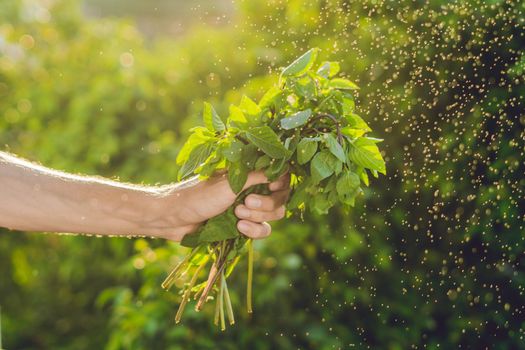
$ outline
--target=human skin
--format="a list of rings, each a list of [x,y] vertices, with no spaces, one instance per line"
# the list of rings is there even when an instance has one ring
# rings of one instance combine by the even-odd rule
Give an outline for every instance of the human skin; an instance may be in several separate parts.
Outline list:
[[[144,186],[123,183],[103,178],[75,175],[50,169],[27,161],[10,154],[0,152],[0,226],[15,230],[126,236],[147,236],[179,241],[187,234],[195,231],[204,221],[223,212],[234,203],[236,196],[229,186],[226,174],[218,175],[203,181],[193,178],[183,182],[160,186]],[[285,213],[284,204],[289,194],[289,176],[284,176],[268,185],[272,194],[266,196],[251,194],[245,198],[245,202],[235,207],[235,213],[239,220],[237,226],[240,232],[254,239],[267,237],[271,232],[271,226],[266,222],[281,219]],[[249,174],[245,188],[255,184],[269,182],[262,172],[253,172]]]

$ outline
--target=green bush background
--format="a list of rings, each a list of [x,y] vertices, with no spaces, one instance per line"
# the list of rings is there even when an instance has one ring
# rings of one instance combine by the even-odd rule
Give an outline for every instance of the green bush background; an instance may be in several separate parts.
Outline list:
[[[416,349],[516,349],[525,347],[525,228],[525,126],[525,55],[525,5],[518,1],[320,1],[234,1],[232,17],[220,25],[205,24],[194,14],[182,35],[145,38],[131,20],[86,18],[75,0],[37,1],[5,0],[0,2],[0,145],[4,149],[54,168],[151,184],[171,182],[176,178],[175,156],[189,128],[198,123],[203,99],[214,103],[223,116],[229,103],[238,102],[243,93],[257,98],[276,78],[279,68],[310,47],[321,47],[323,59],[342,61],[342,70],[361,86],[359,110],[382,139],[389,176],[377,178],[350,216],[335,209],[326,217],[305,216],[305,220],[289,219],[275,224],[274,235],[256,245],[255,314],[250,318],[244,313],[244,264],[231,280],[238,323],[221,334],[211,323],[212,306],[197,314],[189,307],[180,326],[172,321],[180,297],[159,288],[167,270],[184,251],[175,244],[149,239],[99,238],[0,231],[0,301],[5,349],[346,349],[351,348]]]

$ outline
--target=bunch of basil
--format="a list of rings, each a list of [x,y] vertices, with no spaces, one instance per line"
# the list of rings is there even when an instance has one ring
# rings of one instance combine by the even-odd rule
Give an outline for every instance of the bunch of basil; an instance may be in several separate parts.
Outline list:
[[[178,155],[177,163],[181,166],[179,176],[181,180],[195,175],[206,178],[221,170],[227,170],[230,186],[238,195],[235,205],[243,201],[249,193],[267,193],[266,185],[255,185],[241,192],[250,171],[262,170],[271,182],[287,172],[291,175],[292,193],[286,207],[291,212],[301,212],[308,208],[324,215],[333,205],[353,206],[356,196],[362,192],[361,185],[369,186],[369,173],[376,177],[381,173],[386,174],[385,163],[376,143],[382,140],[366,136],[371,129],[355,110],[354,92],[358,89],[357,85],[345,78],[337,77],[340,65],[336,62],[325,62],[315,65],[319,49],[312,48],[282,70],[277,86],[270,87],[258,103],[243,95],[239,105],[231,105],[225,123],[208,102],[204,104],[203,117],[205,126],[196,127]],[[168,290],[177,279],[191,270],[192,277],[182,290],[183,299],[176,316],[176,322],[180,321],[184,308],[191,296],[198,300],[196,311],[200,309],[214,291],[216,302],[215,323],[225,330],[225,316],[234,324],[234,318],[226,279],[232,271],[244,251],[248,250],[247,310],[251,313],[251,289],[253,269],[253,249],[251,240],[237,231],[233,205],[225,212],[209,220],[195,232],[184,237],[181,244],[193,249],[167,277],[162,286]],[[207,280],[197,284],[197,280],[201,271],[210,262],[212,263]]]

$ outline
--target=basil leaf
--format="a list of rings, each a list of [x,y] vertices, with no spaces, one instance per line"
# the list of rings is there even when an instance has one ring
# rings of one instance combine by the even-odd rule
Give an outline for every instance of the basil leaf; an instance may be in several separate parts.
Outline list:
[[[355,191],[359,187],[360,181],[359,176],[353,172],[349,171],[342,174],[337,181],[336,186],[337,193],[341,196],[344,196]]]
[[[269,166],[271,163],[272,158],[271,159],[267,154],[260,156],[257,160],[255,164],[255,168],[256,170],[260,170]]]
[[[298,184],[295,188],[293,188],[291,195],[289,202],[288,200],[287,208],[292,209],[302,207],[303,203],[308,199],[309,195],[306,190],[309,185],[310,185],[309,181],[303,181]]]
[[[281,127],[286,130],[288,130],[296,128],[305,124],[306,124],[312,113],[311,109],[307,109],[303,111],[300,111],[288,117],[281,119]]]
[[[255,102],[245,95],[243,95],[240,102],[239,107],[245,114],[252,116],[257,116],[261,111],[261,109]]]
[[[180,243],[181,246],[191,248],[197,247],[199,244],[200,235],[197,231],[196,233],[186,234],[183,238]]]
[[[307,138],[304,138],[298,143],[297,148],[297,159],[299,164],[302,165],[308,162],[313,156],[316,153],[318,146],[317,142]]]
[[[354,129],[358,129],[367,131],[371,131],[370,127],[368,125],[361,117],[354,113],[349,113],[345,115],[346,120],[347,120],[350,127]]]
[[[237,228],[236,229],[237,219],[234,214],[234,210],[232,206],[228,210],[223,213],[208,220],[202,227],[200,231],[199,243],[208,242],[213,242],[220,241],[228,239],[235,238],[239,235]]]
[[[306,99],[312,99],[316,97],[317,91],[316,85],[313,79],[308,76],[304,76],[303,78],[291,81],[291,86],[293,90],[297,95]]]
[[[179,180],[186,178],[188,176],[193,174],[195,169],[205,162],[206,160],[212,153],[214,148],[214,144],[210,143],[200,144],[195,147],[191,152],[189,156],[187,161],[183,164],[178,174]]]
[[[337,192],[339,199],[342,203],[347,205],[354,206],[355,198],[361,190],[359,186],[360,182],[359,176],[352,172],[345,172],[338,180],[336,186]]]
[[[316,194],[313,198],[313,207],[312,207],[317,214],[323,215],[328,213],[328,209],[334,205],[330,202],[326,194],[321,192],[321,193]]]
[[[312,48],[298,58],[282,71],[281,75],[284,76],[299,75],[303,73],[309,69],[314,63],[317,57],[318,52],[318,48]]]
[[[341,145],[335,138],[332,134],[326,134],[325,139],[327,143],[328,148],[332,154],[336,156],[340,161],[344,163],[346,160],[346,156],[343,148]]]
[[[270,127],[266,126],[261,126],[246,130],[246,137],[254,144],[258,147],[265,153],[274,158],[284,158],[288,156],[289,152],[284,146],[279,139],[277,135]]]
[[[244,163],[240,162],[233,162],[229,163],[228,170],[228,180],[231,187],[234,193],[238,194],[243,188],[246,182],[248,174],[248,171]]]
[[[213,107],[210,103],[206,102],[204,102],[203,114],[203,118],[205,126],[211,131],[217,131],[221,132],[225,130],[225,126],[221,119],[218,115]]]
[[[233,139],[227,146],[223,148],[222,153],[225,158],[232,162],[235,162],[240,161],[241,157],[241,153],[243,148],[243,143],[235,139]]]
[[[247,169],[252,170],[255,168],[255,164],[257,159],[259,156],[258,147],[252,144],[248,144],[243,146],[242,155],[242,162],[246,165]]]
[[[342,110],[343,114],[347,115],[354,112],[355,108],[355,102],[353,98],[354,97],[349,94],[343,94],[341,101]]]
[[[355,90],[360,88],[354,83],[349,80],[341,78],[336,78],[329,81],[328,86],[329,87],[337,89],[344,89]]]
[[[213,136],[207,134],[210,132],[205,128],[201,127],[196,128],[192,129],[193,132],[180,150],[176,159],[176,165],[182,165],[188,160],[193,149],[199,145],[206,143],[213,139]]]
[[[287,162],[285,158],[281,158],[283,159],[274,160],[266,170],[265,172],[265,176],[267,177],[269,181],[273,181],[277,179],[286,172],[287,168]]]
[[[311,167],[311,175],[314,180],[318,182],[332,175],[334,172],[332,156],[330,153],[324,152],[320,152],[315,155],[310,163]]]
[[[275,86],[272,86],[263,96],[259,102],[259,106],[261,109],[268,108],[274,105],[277,99],[281,94],[282,96],[282,90]]]
[[[358,165],[373,171],[377,171],[383,174],[386,174],[386,168],[385,163],[379,150],[376,144],[377,142],[376,140],[364,137],[360,137],[350,143],[350,149],[348,155],[351,161]]]
[[[228,121],[229,125],[237,127],[241,129],[245,128],[248,122],[243,112],[239,107],[232,105],[231,105],[229,109],[229,116]]]
[[[320,66],[317,71],[317,75],[318,74],[326,78],[334,76],[339,72],[340,68],[340,66],[338,62],[334,62],[324,61]]]

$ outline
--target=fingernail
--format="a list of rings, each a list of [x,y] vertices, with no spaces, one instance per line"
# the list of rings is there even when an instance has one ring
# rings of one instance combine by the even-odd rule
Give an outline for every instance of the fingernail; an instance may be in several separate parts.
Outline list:
[[[262,204],[260,199],[252,197],[248,197],[246,201],[246,205],[253,208],[257,208],[261,207],[261,203]]]
[[[248,224],[244,222],[242,222],[242,221],[238,223],[238,228],[240,231],[244,231],[245,232],[249,231],[250,228]]]
[[[246,218],[250,217],[250,210],[244,207],[240,206],[236,208],[237,215],[238,215],[242,217]]]

